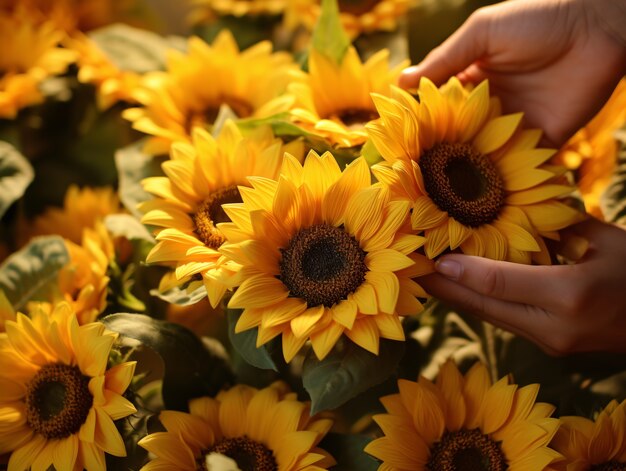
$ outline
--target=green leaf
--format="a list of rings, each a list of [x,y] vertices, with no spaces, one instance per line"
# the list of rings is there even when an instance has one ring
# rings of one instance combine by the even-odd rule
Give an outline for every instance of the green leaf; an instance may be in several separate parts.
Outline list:
[[[21,155],[14,147],[7,143],[0,141],[0,219],[11,205],[20,198],[22,197],[27,187],[32,181],[34,177],[34,172],[32,167],[26,158]]]
[[[309,351],[304,361],[302,374],[303,384],[312,399],[312,414],[325,410],[335,409],[360,393],[382,382],[390,376],[395,373],[404,351],[404,342],[381,339],[380,344],[379,355],[375,355],[347,340],[338,344],[332,352],[322,360],[318,360],[313,352]]]
[[[104,222],[107,229],[113,236],[120,236],[124,237],[130,241],[143,241],[153,245],[155,244],[155,239],[141,222],[136,218],[128,214],[110,214],[105,217]]]
[[[226,311],[228,326],[228,335],[231,343],[239,355],[247,362],[253,366],[262,369],[270,369],[279,371],[266,346],[256,347],[257,337],[257,329],[252,329],[239,333],[235,333],[235,327],[243,312],[242,310],[227,309]]]
[[[40,295],[52,284],[56,284],[57,276],[60,269],[69,262],[69,255],[63,239],[58,236],[45,236],[34,238],[23,248],[6,259],[0,267],[0,287],[13,307],[17,311],[23,308],[29,300],[38,300]]]
[[[186,410],[190,399],[207,395],[212,396],[234,382],[234,376],[228,363],[221,357],[208,350],[200,339],[183,326],[170,322],[158,320],[139,314],[117,313],[100,319],[109,329],[129,338],[135,339],[157,352],[164,362],[164,371],[162,392],[164,404],[167,409]]]
[[[607,221],[620,224],[626,224],[626,129],[624,127],[615,134],[620,146],[617,165],[610,183],[601,198],[601,209]]]
[[[341,64],[344,56],[351,44],[349,37],[343,29],[340,18],[339,9],[337,0],[322,0],[320,16],[312,35],[312,47],[320,53],[326,56],[337,64]]]
[[[142,149],[145,144],[145,140],[141,140],[117,151],[115,155],[115,161],[118,173],[119,185],[118,193],[123,204],[136,218],[140,219],[143,213],[137,209],[137,205],[142,202],[152,199],[152,195],[145,191],[140,182],[145,178],[155,176],[164,176],[161,165],[165,158],[153,156],[143,153]]]
[[[288,121],[289,115],[286,113],[280,113],[264,118],[249,118],[237,120],[237,126],[244,132],[248,132],[258,127],[270,125],[275,135],[279,137],[296,137],[319,138],[306,130]]]
[[[196,303],[207,297],[207,292],[202,282],[195,281],[178,287],[175,287],[165,292],[162,292],[157,289],[151,289],[150,294],[170,303],[183,306],[191,305]]]
[[[330,453],[338,463],[331,469],[334,471],[376,471],[379,466],[379,462],[363,450],[372,439],[366,436],[352,434],[328,433],[320,443],[319,447]]]
[[[114,64],[121,70],[142,73],[164,69],[166,61],[166,51],[171,45],[165,38],[155,33],[123,24],[113,24],[91,32],[89,36]]]
[[[373,165],[378,163],[383,160],[381,155],[376,148],[373,143],[369,138],[362,147],[361,154],[365,159],[370,167]]]

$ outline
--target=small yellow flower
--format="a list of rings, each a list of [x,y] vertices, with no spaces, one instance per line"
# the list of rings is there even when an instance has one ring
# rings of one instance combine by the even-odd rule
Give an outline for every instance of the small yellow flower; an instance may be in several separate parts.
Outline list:
[[[2,49],[0,56],[0,119],[11,119],[15,117],[20,109],[39,103],[44,99],[38,87],[45,78],[59,74],[65,71],[70,63],[76,60],[76,52],[58,47],[59,43],[63,40],[65,33],[54,26],[52,22],[42,22],[26,9],[17,8],[13,13],[4,13],[0,10],[0,42]]]
[[[241,52],[232,34],[225,28],[210,46],[196,36],[189,39],[187,55],[173,49],[168,52],[167,72],[154,72],[146,74],[134,97],[143,106],[126,110],[122,115],[133,123],[134,128],[152,136],[146,147],[146,152],[153,154],[167,154],[172,143],[178,141],[189,141],[194,126],[211,129],[222,105],[228,105],[238,118],[262,118],[287,110],[293,100],[287,95],[282,95],[290,79],[288,71],[297,68],[290,55],[282,52],[273,53],[270,41],[261,42]]]
[[[373,167],[374,175],[399,197],[412,202],[412,225],[414,230],[425,233],[426,241],[424,247],[428,257],[433,258],[448,250],[460,249],[467,254],[522,263],[551,264],[550,256],[543,238],[560,239],[557,231],[581,220],[582,214],[557,199],[573,192],[573,187],[558,179],[563,170],[543,164],[555,154],[553,150],[536,147],[541,134],[538,130],[520,129],[521,113],[501,115],[499,100],[490,96],[487,80],[473,89],[464,88],[456,78],[439,89],[427,79],[422,79],[418,92],[419,102],[405,91],[396,88],[392,98],[376,95],[374,99],[381,118],[367,125],[369,136],[386,161]]]
[[[373,416],[385,435],[367,444],[365,451],[382,461],[379,471],[424,471],[477,470],[502,471],[506,469],[539,471],[551,469],[551,465],[563,457],[548,446],[559,425],[558,419],[550,418],[555,407],[547,404],[535,402],[539,388],[538,383],[519,388],[506,377],[492,385],[486,366],[476,363],[464,377],[452,361],[447,361],[441,368],[437,381],[433,383],[422,377],[417,381],[398,380],[399,393],[381,398],[387,413]]]
[[[242,266],[236,291],[230,300],[229,307],[244,310],[236,326],[236,333],[258,327],[257,345],[261,345],[282,334],[283,355],[288,363],[309,339],[318,358],[324,358],[343,334],[365,349],[378,354],[380,337],[401,341],[405,339],[399,316],[418,314],[423,308],[417,297],[426,297],[426,293],[412,278],[430,272],[433,265],[424,257],[413,252],[423,244],[423,237],[408,234],[409,202],[391,200],[389,193],[380,187],[372,187],[370,171],[364,159],[356,159],[342,172],[330,152],[320,157],[312,150],[302,166],[294,157],[286,155],[279,179],[249,178],[254,189],[240,188],[243,203],[223,206],[233,222],[219,225],[229,242],[220,248],[220,252]]]
[[[392,31],[398,28],[399,21],[403,18],[408,10],[415,2],[414,0],[338,0],[341,23],[347,34],[353,39],[361,35],[381,31]],[[309,30],[313,31],[321,12],[321,0],[290,0],[285,15],[285,21],[288,27],[293,28],[298,25],[302,24]]]
[[[560,418],[561,425],[552,443],[553,447],[565,456],[566,460],[557,468],[568,471],[580,471],[584,470],[607,471],[626,469],[626,401],[619,403],[613,400],[592,420],[576,416],[565,416]]]
[[[210,22],[217,16],[233,16],[237,17],[252,16],[274,16],[282,14],[289,2],[288,0],[190,0],[192,7],[192,11],[190,15],[190,22],[193,24],[198,24]]]
[[[389,62],[389,51],[385,49],[377,52],[363,64],[355,48],[351,46],[347,51],[340,65],[311,48],[309,59],[309,71],[302,80],[292,82],[288,87],[288,91],[295,97],[294,108],[290,111],[294,121],[301,127],[309,131],[322,136],[332,144],[341,147],[350,147],[364,144],[367,138],[365,124],[379,117],[370,93],[386,95],[391,94],[391,85],[396,83],[401,70],[408,65],[408,60],[390,69]]]
[[[584,200],[586,211],[599,218],[603,217],[600,205],[600,201],[602,194],[607,187],[616,167],[617,159],[618,144],[614,134],[626,121],[626,80],[622,80],[618,85],[609,100],[599,113],[584,127],[580,130],[562,147],[554,158],[556,164],[563,165],[574,172],[577,186]]]
[[[248,386],[240,385],[219,393],[216,398],[205,397],[191,400],[189,404],[190,413],[171,411],[162,411],[159,418],[167,431],[151,434],[142,439],[139,444],[157,457],[143,467],[141,471],[194,471],[205,468],[205,462],[231,464],[233,459],[238,467],[233,469],[264,471],[292,471],[308,469],[322,471],[335,464],[334,458],[317,446],[332,426],[332,420],[310,416],[310,404],[297,401],[296,393],[291,393],[282,381],[260,390]]]
[[[0,454],[11,453],[8,468],[16,471],[45,470],[52,466],[58,470],[76,471],[85,469],[105,471],[105,452],[119,457],[126,455],[125,445],[113,421],[129,416],[137,411],[123,396],[134,374],[135,362],[128,362],[107,368],[110,350],[118,334],[106,331],[102,323],[93,323],[80,326],[69,305],[60,303],[52,313],[34,312],[31,319],[19,313],[15,321],[6,321],[6,334],[0,334]]]

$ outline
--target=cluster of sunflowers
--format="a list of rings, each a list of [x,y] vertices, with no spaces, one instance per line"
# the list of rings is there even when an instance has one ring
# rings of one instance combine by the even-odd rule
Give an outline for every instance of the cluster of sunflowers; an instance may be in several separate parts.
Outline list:
[[[401,0],[194,0],[188,5],[194,33],[188,37],[159,35],[164,19],[139,1],[71,0],[0,1],[0,431],[0,469],[73,471],[110,469],[238,471],[355,470],[626,470],[626,402],[619,378],[624,367],[603,357],[560,359],[547,357],[529,342],[455,311],[430,296],[418,283],[443,254],[456,252],[524,264],[571,263],[567,256],[584,251],[584,240],[561,244],[561,230],[585,218],[585,210],[602,218],[599,196],[615,168],[617,145],[613,133],[626,119],[626,90],[621,83],[605,109],[560,150],[540,148],[541,130],[525,128],[522,113],[504,114],[488,83],[463,84],[454,77],[440,87],[424,78],[416,91],[396,88],[397,76],[412,60],[393,49],[406,35],[406,14],[426,14],[433,5]],[[238,24],[256,31],[243,39]]]

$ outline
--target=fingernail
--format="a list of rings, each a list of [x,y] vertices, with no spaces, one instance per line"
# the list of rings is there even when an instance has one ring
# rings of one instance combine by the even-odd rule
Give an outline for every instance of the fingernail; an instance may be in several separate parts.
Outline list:
[[[436,271],[441,274],[447,278],[454,280],[458,280],[461,276],[462,268],[461,264],[455,261],[451,260],[442,260],[436,262],[435,267]]]

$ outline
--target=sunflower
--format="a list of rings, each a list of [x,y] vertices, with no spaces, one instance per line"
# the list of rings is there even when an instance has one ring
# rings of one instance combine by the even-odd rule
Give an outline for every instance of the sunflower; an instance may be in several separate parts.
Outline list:
[[[105,470],[105,452],[119,457],[126,455],[124,443],[113,421],[136,413],[135,407],[123,396],[134,374],[135,362],[122,363],[107,369],[110,350],[118,334],[106,331],[103,324],[95,323],[79,326],[76,318],[69,305],[60,303],[52,313],[34,312],[30,318],[18,313],[16,321],[6,321],[6,333],[0,335],[0,454],[11,453],[8,468],[12,470],[45,470],[52,466],[58,470]]]
[[[409,202],[390,200],[389,192],[379,187],[371,187],[371,176],[364,158],[355,159],[342,173],[330,152],[320,157],[312,150],[303,165],[290,155],[285,156],[280,179],[250,178],[253,190],[239,188],[244,203],[223,206],[233,222],[219,226],[229,241],[219,251],[242,266],[238,288],[229,302],[229,307],[244,310],[236,326],[236,333],[258,327],[257,345],[261,345],[282,334],[283,355],[288,363],[309,338],[318,358],[324,358],[343,334],[366,350],[378,354],[380,337],[396,340],[405,340],[399,317],[415,314],[423,309],[416,297],[427,297],[421,287],[410,278],[432,271],[432,262],[413,252],[423,244],[423,237],[408,234]]]
[[[145,213],[142,219],[143,224],[155,226],[157,243],[147,257],[149,263],[163,263],[176,268],[176,280],[182,283],[193,277],[202,277],[213,308],[218,305],[229,284],[223,282],[238,272],[238,265],[221,255],[218,250],[226,238],[216,224],[230,220],[220,205],[241,201],[239,185],[248,185],[247,176],[277,177],[284,150],[282,140],[275,138],[269,127],[259,128],[248,137],[244,138],[234,122],[228,120],[216,140],[207,131],[198,128],[193,132],[193,144],[179,142],[172,147],[171,159],[162,164],[166,177],[154,177],[143,180],[144,189],[158,197],[143,204],[141,208]]]
[[[352,40],[361,35],[381,31],[392,31],[398,28],[398,24],[412,5],[417,3],[413,0],[338,0],[338,4],[342,26]],[[288,4],[285,14],[285,21],[288,28],[293,28],[300,24],[312,32],[321,14],[321,0],[291,0]]]
[[[535,402],[540,385],[533,384],[520,388],[506,377],[492,385],[486,366],[478,362],[463,377],[452,360],[448,360],[442,366],[435,384],[422,377],[416,381],[398,380],[399,393],[381,398],[387,413],[373,416],[385,435],[367,444],[365,451],[383,462],[378,470],[397,471],[411,471],[428,470],[432,471],[455,470],[496,471],[508,469],[542,471],[563,457],[548,446],[559,425],[558,419],[549,418],[555,408],[549,404]]]
[[[142,471],[158,470],[163,471],[194,471],[207,468],[205,463],[214,461],[235,460],[238,469],[245,471],[292,471],[304,469],[322,470],[334,465],[335,461],[329,454],[316,446],[332,427],[332,420],[310,415],[310,404],[297,401],[295,393],[289,392],[287,385],[279,381],[261,390],[243,385],[237,385],[230,389],[219,393],[215,398],[204,397],[191,400],[189,404],[190,413],[171,411],[162,411],[159,418],[167,431],[151,434],[139,441],[139,444],[157,457],[143,467]]]
[[[291,82],[287,90],[295,97],[294,108],[290,111],[294,121],[301,127],[309,131],[322,136],[333,145],[348,147],[362,145],[367,139],[365,124],[379,117],[371,97],[371,92],[389,96],[391,85],[396,83],[401,70],[408,65],[408,60],[392,68],[389,67],[389,51],[385,49],[378,51],[363,64],[355,48],[350,46],[339,65],[312,47],[309,57],[309,71],[304,80]]]
[[[597,217],[603,218],[600,206],[600,199],[610,180],[616,167],[618,146],[614,133],[625,124],[626,116],[626,78],[618,84],[609,100],[599,113],[584,127],[580,130],[562,147],[554,158],[554,162],[564,166],[573,171],[576,177],[577,186],[582,195],[587,211]]]
[[[412,226],[415,231],[424,231],[426,239],[424,247],[428,258],[434,258],[446,250],[460,248],[466,254],[516,262],[550,264],[550,257],[543,238],[559,239],[558,230],[581,220],[582,214],[556,199],[572,192],[572,186],[557,179],[564,170],[543,164],[554,155],[554,150],[536,148],[541,131],[520,129],[522,113],[501,115],[499,101],[490,97],[487,80],[471,90],[463,87],[456,78],[452,79],[439,90],[427,79],[422,79],[418,92],[420,103],[405,91],[395,88],[393,97],[374,96],[380,119],[366,126],[373,143],[386,161],[373,168],[374,174],[397,195],[413,203]]]
[[[32,221],[20,221],[19,238],[22,245],[34,236],[43,235],[57,234],[77,244],[82,244],[84,228],[94,229],[97,221],[102,221],[106,215],[122,212],[118,196],[112,187],[85,187],[81,189],[76,185],[70,185],[65,194],[63,208],[51,207]]]
[[[191,24],[198,24],[210,22],[217,16],[232,16],[236,17],[253,16],[276,16],[283,13],[289,1],[287,0],[190,0],[192,7],[190,18]]]
[[[560,418],[561,425],[551,444],[554,448],[564,455],[567,460],[558,468],[569,471],[587,470],[600,471],[618,471],[626,469],[626,410],[626,401],[619,403],[613,400],[601,411],[594,420],[576,416],[564,416]]]
[[[167,154],[172,141],[189,141],[193,127],[198,126],[210,129],[214,122],[222,105],[228,105],[239,118],[263,118],[288,109],[292,99],[287,95],[280,96],[285,90],[290,75],[288,71],[297,68],[290,55],[282,52],[272,53],[272,44],[263,40],[241,53],[230,30],[223,29],[210,46],[197,37],[189,38],[187,55],[175,50],[169,50],[167,64],[168,72],[153,72],[146,74],[134,97],[143,107],[126,109],[123,116],[133,122],[134,128],[152,136],[145,151],[154,154]]]
[[[78,63],[79,68],[78,79],[81,83],[89,83],[95,85],[97,92],[97,102],[99,107],[104,110],[119,102],[130,103],[136,103],[132,95],[135,88],[139,86],[140,80],[140,75],[134,72],[121,70],[115,65],[111,61],[101,49],[88,37],[77,33],[66,43],[79,54]]]
[[[76,54],[72,51],[58,47],[64,36],[64,32],[58,29],[50,22],[42,22],[33,17],[27,10],[20,8],[11,13],[0,13],[0,42],[2,49],[0,56],[0,119],[11,119],[15,117],[20,109],[43,101],[43,96],[37,87],[45,78],[64,72],[67,68],[76,58]]]

